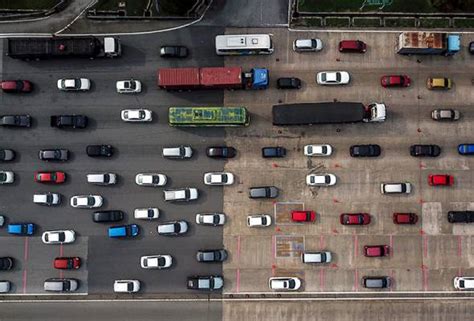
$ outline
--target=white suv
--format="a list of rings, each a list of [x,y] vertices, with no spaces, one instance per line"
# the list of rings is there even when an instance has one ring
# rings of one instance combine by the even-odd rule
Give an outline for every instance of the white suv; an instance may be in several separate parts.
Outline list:
[[[79,195],[71,197],[70,201],[70,205],[75,208],[83,208],[87,209],[92,208],[98,208],[102,206],[103,204],[103,200],[102,196],[98,195]]]
[[[269,287],[271,290],[282,291],[294,291],[298,290],[301,286],[301,280],[297,277],[273,277],[269,278]]]
[[[337,180],[336,176],[333,174],[310,174],[306,176],[306,182],[308,186],[332,186],[336,184]]]
[[[125,93],[123,94],[132,93],[140,93],[142,89],[141,82],[137,80],[131,79],[129,80],[116,81],[116,85],[117,93]]]
[[[323,47],[322,41],[319,39],[296,39],[293,43],[293,50],[296,52],[320,51]]]
[[[114,292],[117,293],[134,293],[139,291],[140,289],[140,281],[138,280],[115,280],[114,283]]]
[[[384,194],[409,194],[411,191],[411,184],[409,183],[382,183],[381,186],[381,193]]]
[[[247,226],[250,227],[263,227],[270,226],[272,222],[271,216],[266,214],[259,214],[255,215],[251,215],[247,216]]]

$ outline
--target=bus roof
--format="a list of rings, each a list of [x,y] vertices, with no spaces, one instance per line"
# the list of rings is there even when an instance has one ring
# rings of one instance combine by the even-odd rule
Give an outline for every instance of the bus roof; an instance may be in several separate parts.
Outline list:
[[[248,125],[248,114],[245,107],[169,107],[169,125],[188,126],[217,126]]]
[[[245,35],[218,35],[215,39],[216,49],[222,48],[237,49],[267,48],[269,48],[272,46],[271,39],[271,35],[267,34],[249,34]]]

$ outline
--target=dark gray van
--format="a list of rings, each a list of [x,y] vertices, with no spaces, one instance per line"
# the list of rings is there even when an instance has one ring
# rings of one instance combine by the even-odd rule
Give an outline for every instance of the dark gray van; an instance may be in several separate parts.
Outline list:
[[[377,288],[375,289],[389,288],[391,284],[391,280],[390,277],[386,276],[376,276],[370,277],[366,276],[362,278],[362,283],[365,288]]]

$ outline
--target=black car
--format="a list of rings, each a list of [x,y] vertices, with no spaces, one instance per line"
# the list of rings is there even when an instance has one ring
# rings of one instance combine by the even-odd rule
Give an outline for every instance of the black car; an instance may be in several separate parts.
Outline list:
[[[474,221],[474,211],[449,211],[447,216],[448,222],[453,223],[473,223]]]
[[[10,270],[13,268],[14,262],[13,258],[11,257],[0,257],[0,270]]]
[[[160,56],[166,58],[184,58],[188,56],[189,52],[187,48],[188,47],[180,46],[162,46],[160,49]]]
[[[362,285],[366,288],[389,288],[391,284],[391,282],[390,277],[386,276],[373,276],[369,277],[365,275],[362,279]]]
[[[113,147],[110,145],[88,145],[86,149],[87,155],[91,157],[111,157],[113,154]]]
[[[235,157],[236,153],[236,149],[234,147],[224,146],[215,146],[211,147],[206,148],[206,154],[208,157],[215,158],[231,158]]]
[[[375,157],[380,156],[381,152],[381,149],[379,145],[375,144],[370,144],[368,145],[354,145],[350,147],[350,156],[355,157]]]
[[[69,157],[69,151],[66,149],[47,149],[45,150],[40,150],[38,156],[40,160],[49,161],[67,161]]]
[[[11,161],[15,159],[15,153],[13,150],[9,149],[1,149],[0,152],[0,161]]]
[[[280,89],[300,89],[301,87],[301,80],[298,78],[292,77],[290,78],[279,78],[277,81],[277,88]]]
[[[0,126],[19,127],[30,127],[31,125],[31,116],[29,115],[5,115],[0,117]]]
[[[422,157],[426,156],[431,157],[435,157],[439,156],[441,152],[441,148],[437,145],[412,145],[410,148],[410,155],[414,157]]]
[[[61,128],[65,128],[82,129],[87,127],[88,123],[88,117],[84,115],[53,115],[51,116],[50,117],[50,126],[52,127]]]
[[[249,198],[274,198],[278,197],[279,193],[279,191],[277,187],[273,186],[265,186],[261,187],[251,187],[249,190]]]
[[[470,42],[469,45],[469,50],[470,54],[474,54],[474,41],[472,42]]]
[[[262,148],[262,157],[267,158],[280,158],[285,156],[286,154],[286,150],[284,147],[280,147],[276,146],[278,147],[266,147]]]
[[[227,251],[223,249],[219,250],[199,250],[196,255],[196,258],[198,262],[222,262],[226,260],[228,256]]]
[[[107,210],[103,211],[98,211],[94,212],[92,216],[93,222],[99,223],[116,222],[120,221],[124,219],[124,213],[123,211],[115,210]]]
[[[188,289],[197,290],[205,290],[209,291],[221,289],[224,285],[224,281],[222,277],[220,276],[191,276],[187,278],[187,287]]]

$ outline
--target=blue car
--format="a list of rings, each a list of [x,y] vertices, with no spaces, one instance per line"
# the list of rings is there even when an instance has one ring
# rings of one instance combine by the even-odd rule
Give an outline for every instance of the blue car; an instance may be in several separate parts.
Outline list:
[[[462,144],[458,145],[458,151],[460,155],[474,155],[474,144]]]
[[[139,233],[139,226],[135,224],[129,224],[131,225],[127,225],[115,226],[109,227],[108,234],[110,238],[119,238],[134,237],[138,235]]]
[[[8,227],[8,233],[10,234],[23,236],[28,235],[33,235],[35,231],[35,224],[31,223],[17,223],[15,224],[9,224]]]

